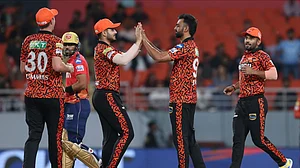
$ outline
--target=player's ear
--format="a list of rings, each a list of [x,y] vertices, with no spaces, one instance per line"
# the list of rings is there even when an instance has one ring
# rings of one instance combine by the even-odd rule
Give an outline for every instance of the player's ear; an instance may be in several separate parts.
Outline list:
[[[109,29],[107,29],[103,31],[102,34],[103,37],[107,37],[107,30]]]
[[[189,27],[186,23],[183,29],[184,32],[189,32]]]
[[[261,44],[261,40],[259,38],[257,41],[257,46],[259,46]]]

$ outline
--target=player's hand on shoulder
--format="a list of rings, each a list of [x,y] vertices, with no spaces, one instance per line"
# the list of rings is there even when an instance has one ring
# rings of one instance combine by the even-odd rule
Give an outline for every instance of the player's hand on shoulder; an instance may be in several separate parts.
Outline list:
[[[68,63],[65,65],[67,65],[70,71],[68,72],[72,72],[70,73],[74,72],[74,66],[72,64]]]
[[[229,86],[227,86],[223,91],[223,93],[229,96],[232,95],[232,94],[235,90],[233,86],[231,85]]]

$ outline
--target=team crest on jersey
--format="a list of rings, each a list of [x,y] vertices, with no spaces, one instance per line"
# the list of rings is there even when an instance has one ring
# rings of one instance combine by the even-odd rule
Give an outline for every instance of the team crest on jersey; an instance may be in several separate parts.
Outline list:
[[[82,63],[83,62],[79,59],[76,59],[75,63],[78,64]]]
[[[83,65],[80,65],[76,66],[76,70],[79,71],[77,72],[84,71],[84,66]]]

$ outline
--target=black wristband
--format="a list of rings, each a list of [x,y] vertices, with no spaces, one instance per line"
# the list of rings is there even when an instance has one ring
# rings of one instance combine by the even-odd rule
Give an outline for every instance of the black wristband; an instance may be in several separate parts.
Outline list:
[[[236,89],[234,85],[230,85],[232,86],[235,91]]]
[[[66,86],[65,91],[70,94],[74,94],[74,89],[73,91],[72,85],[71,85],[67,87]]]

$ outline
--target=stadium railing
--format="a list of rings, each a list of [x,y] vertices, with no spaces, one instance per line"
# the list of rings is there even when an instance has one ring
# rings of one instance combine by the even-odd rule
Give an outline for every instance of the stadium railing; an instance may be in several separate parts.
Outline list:
[[[169,94],[168,88],[162,87],[155,88],[141,87],[132,87],[126,83],[122,83],[121,88],[121,96],[124,104],[128,110],[133,111],[141,111],[139,112],[147,111],[168,110]],[[213,87],[206,87],[204,88],[198,88],[198,99],[196,109],[201,112],[202,111],[216,112],[221,111],[230,111],[234,110],[238,97],[237,92],[232,96],[225,96],[222,92],[223,88]],[[298,88],[266,88],[265,95],[268,101],[269,107],[269,111],[275,110],[278,111],[289,111],[293,110],[294,105],[300,91],[300,87]],[[0,89],[0,112],[17,112],[25,110],[23,92],[24,94],[24,89]],[[93,87],[90,88],[90,93],[93,94]],[[92,95],[90,95],[91,100]]]

